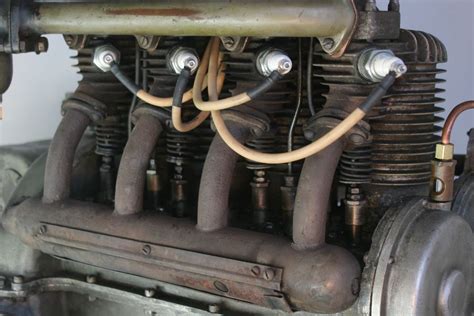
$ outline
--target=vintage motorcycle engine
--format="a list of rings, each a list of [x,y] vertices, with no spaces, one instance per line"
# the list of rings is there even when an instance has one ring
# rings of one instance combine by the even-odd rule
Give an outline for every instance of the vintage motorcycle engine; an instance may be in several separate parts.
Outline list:
[[[0,202],[0,315],[283,315],[294,313],[305,315],[471,315],[474,311],[474,221],[473,132],[466,155],[454,157],[448,130],[458,113],[473,107],[473,101],[462,104],[442,128],[442,65],[448,58],[444,44],[431,33],[400,28],[400,3],[391,0],[387,9],[378,7],[375,0],[268,1],[158,1],[136,2],[32,1],[12,0],[0,5],[0,94],[8,88],[12,74],[11,54],[35,51],[42,54],[48,50],[45,34],[63,34],[82,79],[62,104],[62,120],[51,142],[0,147],[0,182],[3,187]]]

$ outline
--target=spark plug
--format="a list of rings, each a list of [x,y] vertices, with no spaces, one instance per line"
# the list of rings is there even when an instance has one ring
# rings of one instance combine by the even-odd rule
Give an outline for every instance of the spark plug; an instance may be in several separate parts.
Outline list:
[[[270,48],[260,53],[257,57],[257,64],[256,62],[257,69],[261,75],[268,77],[272,72],[277,71],[281,75],[285,75],[291,71],[292,67],[292,61],[286,53],[281,50]]]
[[[120,63],[120,51],[112,45],[106,45],[98,46],[94,51],[94,55],[93,62],[98,68],[105,72],[111,71],[112,65]]]
[[[407,67],[403,61],[399,58],[395,56],[393,52],[389,50],[370,49],[363,52],[359,58],[358,65],[358,69],[361,76],[370,81],[375,82],[379,82],[383,80],[383,78],[391,72],[394,72],[397,78],[401,76],[407,72]]]
[[[173,48],[167,57],[168,67],[176,74],[180,74],[186,68],[190,69],[191,74],[195,72],[199,65],[199,58],[194,50],[190,48],[181,47]]]

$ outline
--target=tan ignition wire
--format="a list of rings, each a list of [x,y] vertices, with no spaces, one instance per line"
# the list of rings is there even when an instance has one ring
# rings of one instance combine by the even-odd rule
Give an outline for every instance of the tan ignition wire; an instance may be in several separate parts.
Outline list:
[[[235,139],[228,129],[219,111],[212,111],[212,118],[217,131],[223,140],[230,148],[243,157],[249,160],[261,163],[270,164],[282,164],[301,160],[320,152],[350,131],[357,123],[363,119],[366,114],[373,106],[379,102],[393,84],[396,78],[395,74],[391,72],[374,88],[363,104],[356,109],[345,119],[334,128],[319,139],[308,145],[299,149],[289,152],[273,154],[269,153],[262,153],[249,148],[245,146]]]

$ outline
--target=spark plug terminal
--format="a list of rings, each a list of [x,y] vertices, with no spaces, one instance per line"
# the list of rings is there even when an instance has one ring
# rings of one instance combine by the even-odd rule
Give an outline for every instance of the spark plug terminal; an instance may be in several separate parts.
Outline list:
[[[108,45],[104,45],[96,47],[94,51],[93,62],[98,68],[105,72],[107,72],[111,70],[113,64],[120,64],[120,51],[112,45],[106,44]]]
[[[176,47],[168,54],[167,59],[169,69],[173,71],[176,74],[181,74],[182,70],[186,68],[190,69],[191,73],[194,73],[197,69],[199,65],[199,58],[195,50],[190,48],[182,47]]]

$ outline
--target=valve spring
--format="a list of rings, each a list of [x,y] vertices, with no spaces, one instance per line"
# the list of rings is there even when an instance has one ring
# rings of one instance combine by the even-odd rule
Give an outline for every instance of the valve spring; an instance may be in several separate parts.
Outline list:
[[[108,37],[88,37],[84,47],[77,50],[77,55],[71,58],[78,60],[75,67],[79,69],[77,73],[81,74],[82,78],[79,82],[78,92],[84,93],[99,100],[107,106],[107,114],[106,119],[99,122],[95,125],[96,139],[96,153],[102,156],[113,156],[121,153],[127,140],[127,126],[128,112],[133,96],[112,74],[103,72],[93,64],[93,51],[94,47],[107,43],[114,45],[121,53],[121,68],[128,76],[133,77],[135,65],[135,41],[133,37],[113,36]]]
[[[343,183],[371,183],[381,185],[401,186],[427,184],[430,177],[430,163],[434,150],[434,145],[440,138],[436,134],[441,129],[436,124],[442,120],[435,114],[442,111],[436,104],[445,101],[435,95],[444,91],[435,86],[445,80],[436,78],[438,74],[445,71],[437,68],[437,64],[447,61],[446,49],[443,44],[434,36],[418,31],[401,30],[400,38],[396,41],[368,43],[356,42],[350,45],[345,55],[339,59],[328,57],[318,49],[315,60],[316,74],[322,78],[327,91],[322,94],[326,99],[325,107],[332,106],[338,107],[350,112],[363,102],[374,86],[361,79],[357,71],[357,60],[360,52],[369,47],[384,49],[390,49],[408,65],[408,72],[396,82],[382,102],[373,109],[367,118],[371,126],[372,141],[370,158],[369,159],[367,144],[362,148],[357,148],[345,153],[341,159],[339,170]],[[354,151],[359,152],[361,157],[354,160]]]
[[[149,52],[144,52],[144,56],[141,59],[141,69],[143,73],[143,86],[157,96],[162,97],[169,97],[173,95],[174,90],[178,76],[167,67],[167,57],[171,49],[178,46],[194,48],[201,57],[207,44],[208,38],[190,38],[168,37],[162,37],[156,50]],[[205,158],[214,134],[210,127],[210,118],[200,126],[191,132],[185,133],[181,133],[170,127],[166,131],[166,146],[162,141],[157,145],[158,154],[166,154],[166,160],[171,163],[183,164],[197,161],[202,162]],[[190,103],[183,105],[183,120],[186,121],[191,119],[197,115],[199,111]],[[189,88],[192,88],[194,77],[192,77],[189,83]],[[160,148],[166,148],[166,152],[160,150]]]
[[[259,98],[248,103],[247,106],[252,107],[267,113],[271,119],[271,130],[257,139],[250,141],[246,145],[259,151],[268,153],[277,152],[283,152],[287,150],[287,143],[289,128],[294,114],[297,96],[296,80],[297,78],[298,44],[296,40],[292,39],[284,39],[274,38],[269,40],[263,39],[254,39],[249,42],[244,52],[239,53],[231,52],[224,52],[224,63],[226,71],[226,82],[223,92],[223,97],[237,94],[252,88],[263,79],[256,67],[256,62],[259,52],[268,47],[273,47],[283,49],[290,57],[293,61],[293,70],[277,83],[272,88]],[[303,97],[303,109],[300,114],[294,136],[294,149],[298,148],[307,143],[303,135],[302,126],[309,116],[309,112],[306,105],[306,98]],[[249,169],[260,169],[267,168],[270,166],[248,161],[247,165]],[[285,168],[285,165],[275,167],[279,169]]]

